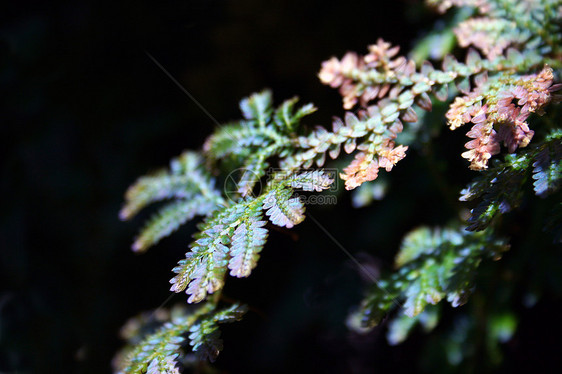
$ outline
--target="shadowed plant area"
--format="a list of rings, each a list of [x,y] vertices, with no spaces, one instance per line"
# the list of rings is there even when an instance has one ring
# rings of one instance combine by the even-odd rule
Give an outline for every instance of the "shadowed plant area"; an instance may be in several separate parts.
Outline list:
[[[7,197],[1,223],[3,289],[0,293],[0,372],[177,373],[300,372],[369,373],[378,371],[447,373],[526,372],[559,365],[562,301],[562,132],[561,128],[562,0],[440,0],[383,2],[245,1],[122,3],[109,8],[86,2],[11,10],[0,34],[3,51],[0,78],[6,97],[7,156],[3,159],[1,186]]]

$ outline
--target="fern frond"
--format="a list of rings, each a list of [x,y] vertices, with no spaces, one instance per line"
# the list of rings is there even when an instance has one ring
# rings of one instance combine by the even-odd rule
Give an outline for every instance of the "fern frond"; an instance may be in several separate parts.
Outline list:
[[[237,184],[238,186],[237,192],[241,194],[242,198],[248,196],[252,191],[255,186],[263,176],[265,176],[269,164],[266,160],[274,151],[268,148],[265,148],[248,157],[243,167],[243,172]]]
[[[289,179],[290,187],[294,189],[301,189],[304,191],[313,191],[320,192],[323,190],[330,188],[330,187],[334,181],[329,175],[322,171],[318,170],[313,170],[315,171],[310,171],[299,174],[294,177]]]
[[[443,60],[442,70],[436,69],[430,62],[424,62],[418,72],[414,61],[401,56],[397,57],[399,49],[380,39],[376,44],[369,46],[369,53],[363,57],[349,51],[341,60],[333,58],[323,63],[319,76],[322,82],[334,88],[338,88],[343,98],[344,109],[352,109],[357,103],[363,108],[368,108],[371,102],[377,103],[384,99],[390,99],[393,104],[402,95],[403,103],[410,102],[404,109],[408,108],[414,102],[423,109],[431,110],[431,103],[428,94],[439,92],[446,85],[454,83],[461,92],[470,92],[470,85],[469,78],[485,72],[510,71],[527,71],[530,67],[540,65],[542,60],[541,56],[536,53],[529,53],[524,56],[513,49],[507,57],[500,56],[493,60],[481,59],[477,51],[469,51],[465,63],[460,62],[451,55],[447,55]],[[439,94],[439,99],[447,99]]]
[[[280,165],[285,169],[294,170],[300,167],[309,168],[314,163],[321,167],[324,163],[326,158],[326,152],[332,158],[337,158],[342,147],[346,153],[353,153],[357,148],[356,160],[339,176],[346,181],[346,189],[353,189],[366,181],[375,180],[379,167],[390,171],[397,162],[404,157],[408,147],[396,146],[394,140],[404,127],[399,118],[402,109],[411,116],[411,112],[407,108],[412,105],[413,98],[406,95],[398,99],[401,104],[384,106],[382,110],[375,106],[371,107],[368,112],[360,112],[359,117],[349,112],[345,116],[345,122],[338,118],[333,121],[333,133],[320,127],[306,137],[300,137],[298,143],[301,150],[282,160]]]
[[[295,130],[295,128],[299,123],[302,118],[311,114],[315,112],[317,109],[314,105],[310,103],[305,105],[301,107],[295,111],[295,106],[298,101],[298,97],[295,97],[282,103],[275,112],[275,119],[274,123],[279,130],[285,133],[289,133]]]
[[[224,285],[225,269],[228,262],[228,248],[221,243],[215,243],[204,249],[200,247],[195,247],[186,257],[188,265],[194,264],[193,270],[188,275],[189,282],[186,292],[189,296],[188,303],[197,303],[203,300],[207,295],[221,289]],[[177,292],[181,291],[176,282],[171,290]],[[172,270],[176,273],[176,267]],[[183,265],[180,260],[180,265]]]
[[[519,147],[525,147],[530,141],[534,133],[529,127],[526,120],[530,113],[542,114],[542,108],[551,101],[553,77],[552,70],[548,65],[539,74],[521,75],[544,65],[544,57],[536,51],[543,45],[558,46],[539,29],[531,27],[533,23],[520,21],[516,15],[513,20],[505,19],[505,8],[497,4],[493,8],[500,18],[471,18],[460,23],[456,29],[461,46],[473,45],[483,50],[484,58],[473,48],[468,51],[465,63],[460,62],[450,55],[443,57],[442,70],[436,69],[426,60],[418,70],[414,61],[398,55],[398,49],[381,40],[369,47],[369,53],[362,57],[350,51],[340,60],[333,58],[323,63],[318,77],[323,83],[339,89],[345,109],[351,109],[359,104],[361,118],[374,118],[371,122],[390,127],[393,123],[401,128],[400,120],[411,123],[417,120],[413,104],[425,110],[431,110],[432,104],[430,94],[440,101],[448,100],[450,87],[453,83],[458,90],[466,96],[456,98],[447,115],[452,130],[471,120],[475,125],[467,135],[473,139],[466,144],[467,151],[461,155],[470,161],[472,170],[482,170],[487,168],[488,160],[500,151],[501,142],[512,152]],[[404,157],[404,149],[396,148],[393,140],[401,130],[394,132],[394,137],[385,137],[382,145],[372,141],[377,138],[372,136],[365,140],[359,139],[367,134],[353,135],[342,133],[338,137],[336,128],[333,134],[318,133],[316,137],[324,136],[319,143],[334,146],[344,143],[346,152],[351,153],[357,146],[360,151],[342,176],[346,181],[346,189],[352,189],[367,181],[377,178],[382,155],[383,162],[391,166]],[[304,153],[297,164],[307,164],[327,150],[308,145],[309,151]],[[545,4],[527,5],[533,12],[544,13],[548,7],[551,16],[559,21],[560,15]],[[346,125],[355,129],[358,121],[351,115],[346,115]],[[385,152],[396,152],[394,162],[385,162]],[[561,67],[559,58],[551,64]],[[556,40],[562,40],[562,34],[558,31]],[[519,51],[512,47],[521,47],[524,51]],[[517,105],[510,104],[512,100],[517,100]],[[516,26],[517,31],[510,30]],[[482,32],[475,33],[476,28]]]
[[[184,335],[188,330],[197,320],[199,316],[209,311],[209,307],[205,306],[194,313],[183,316],[175,321],[167,322],[155,332],[143,338],[141,342],[135,345],[117,365],[117,374],[143,374],[151,371],[158,373],[158,369],[165,373],[177,373],[178,357],[181,353],[181,347],[185,340]]]
[[[505,240],[495,237],[489,225],[498,214],[507,212],[522,203],[525,183],[532,178],[536,195],[543,197],[557,192],[562,184],[562,131],[553,131],[542,144],[530,144],[536,132],[542,136],[544,130],[531,128],[532,115],[543,115],[549,104],[562,101],[562,96],[555,93],[562,85],[554,84],[562,68],[562,10],[559,0],[426,0],[443,11],[453,6],[464,8],[453,17],[434,57],[442,62],[438,66],[418,58],[431,56],[427,49],[416,58],[399,56],[399,48],[379,39],[363,56],[350,51],[340,59],[333,57],[323,63],[318,78],[341,93],[345,115],[334,119],[330,129],[318,126],[310,130],[300,123],[317,109],[311,103],[297,108],[297,97],[274,107],[272,93],[266,90],[241,100],[242,119],[217,129],[205,142],[202,153],[186,152],[171,162],[170,168],[141,178],[126,193],[126,202],[119,216],[127,220],[151,203],[172,199],[154,215],[133,243],[133,250],[144,251],[196,215],[205,216],[185,256],[173,270],[176,275],[170,280],[172,292],[186,292],[190,304],[210,300],[181,319],[163,323],[159,329],[130,342],[120,373],[179,373],[184,351],[190,347],[202,358],[215,359],[222,348],[218,325],[240,319],[246,308],[236,305],[221,311],[215,310],[227,276],[248,277],[256,266],[268,236],[267,219],[275,226],[290,228],[305,220],[305,203],[295,191],[320,192],[331,187],[334,177],[321,170],[300,172],[315,166],[322,168],[328,158],[340,159],[342,151],[354,157],[339,176],[349,191],[377,178],[382,168],[389,173],[406,154],[409,145],[418,146],[434,135],[430,110],[448,108],[446,119],[451,130],[470,124],[464,157],[470,162],[469,168],[483,173],[464,190],[461,200],[479,200],[468,221],[468,232],[458,225],[443,229],[418,228],[406,236],[396,257],[396,271],[374,283],[353,318],[366,330],[378,324],[393,309],[403,310],[390,322],[387,338],[392,345],[402,342],[417,323],[430,331],[440,319],[437,304],[445,299],[455,307],[464,304],[474,287],[474,277],[482,260],[499,259],[508,246]],[[235,195],[224,200],[212,176],[236,185]],[[559,203],[549,224],[560,240],[562,209]],[[459,47],[468,48],[462,62],[453,56],[455,37]],[[373,189],[364,192],[363,201],[375,198],[377,192]],[[504,148],[509,154],[501,160],[494,158]],[[264,192],[256,186],[268,176]],[[555,123],[544,123],[553,129]]]
[[[204,172],[201,166],[202,162],[201,156],[195,152],[186,152],[177,158],[172,160],[169,171],[162,170],[152,175],[140,177],[128,190],[126,194],[126,202],[120,213],[120,218],[124,220],[130,219],[135,215],[143,208],[152,203],[166,199],[180,198],[185,199],[190,199],[198,195],[202,194],[213,200],[220,202],[220,193],[214,189],[214,182],[210,176]]]
[[[185,291],[189,295],[188,302],[193,303],[201,302],[208,294],[212,294],[224,286],[224,279],[232,256],[231,251],[236,244],[237,255],[242,256],[240,242],[243,229],[236,231],[239,226],[260,216],[261,208],[261,201],[250,198],[221,211],[202,223],[201,227],[202,231],[195,237],[196,241],[190,245],[191,251],[186,254],[186,258],[180,261],[174,271],[177,275],[169,281],[172,285],[171,290],[175,292]],[[259,246],[260,238],[265,239],[258,227],[250,225],[251,235],[256,235],[252,242]],[[259,252],[259,248],[249,248],[246,250]],[[250,255],[250,259],[257,261],[257,257]],[[241,264],[242,265],[255,265],[255,263]],[[233,237],[237,234],[235,243]],[[243,271],[250,271],[252,268]]]
[[[235,304],[230,307],[221,311],[210,313],[199,320],[189,328],[189,334],[190,344],[193,350],[201,360],[208,359],[212,362],[216,359],[219,353],[223,348],[223,343],[220,337],[219,324],[235,322],[240,321],[242,317],[247,311],[247,307]]]
[[[228,262],[228,256],[229,248],[224,244],[228,244],[230,231],[233,230],[228,224],[220,223],[216,218],[204,223],[205,227],[210,227],[203,231],[197,236],[197,240],[191,244],[191,251],[186,254],[186,258],[180,261],[177,266],[173,270],[177,275],[169,281],[172,283],[171,291],[178,292],[185,290],[189,296],[188,303],[198,303],[208,295],[222,288]]]
[[[177,362],[172,357],[168,357],[163,359],[158,359],[156,358],[151,361],[147,369],[146,374],[181,374],[177,366]]]
[[[481,202],[471,211],[471,216],[468,221],[469,225],[467,229],[472,231],[485,229],[491,223],[493,218],[499,213],[506,213],[519,206],[523,195],[522,187],[528,177],[528,169],[530,165],[530,160],[525,156],[507,155],[503,163],[497,162],[490,170],[485,172],[465,189],[461,191],[461,201],[467,201],[482,198]]]
[[[239,219],[244,215],[245,204],[241,203],[221,211],[203,222],[201,232],[195,237],[196,241],[190,245],[191,251],[186,254],[186,258],[180,261],[173,270],[177,275],[169,281],[172,285],[171,291],[178,292],[185,290],[189,296],[188,303],[196,303],[223,287],[229,258],[229,250],[228,245]]]
[[[190,200],[181,199],[170,203],[165,206],[155,215],[151,218],[135,240],[133,244],[132,249],[137,252],[142,252],[159,242],[163,238],[168,236],[182,225],[197,215],[206,215],[213,211],[216,207],[216,202],[210,201],[206,198],[202,196],[197,196]]]
[[[273,110],[272,109],[272,94],[270,90],[265,90],[259,93],[256,93],[240,101],[240,108],[244,118],[255,123],[259,127],[265,127],[270,122]]]
[[[421,256],[430,254],[437,248],[447,243],[458,245],[463,242],[462,233],[452,230],[447,229],[445,230],[432,230],[428,227],[422,227],[410,232],[403,238],[400,250],[396,256],[395,261],[395,265],[399,268],[421,257]]]
[[[255,147],[261,147],[265,145],[269,145],[276,141],[280,141],[278,134],[269,127],[261,128],[256,128],[251,122],[245,121],[239,121],[241,122],[225,125],[216,130],[214,134],[209,137],[206,141],[203,148],[207,156],[214,160],[219,160],[228,156],[232,156],[238,159],[243,159],[251,155],[251,150]]]
[[[287,100],[275,110],[272,105],[272,97],[271,92],[265,91],[243,99],[240,106],[246,120],[221,127],[205,142],[204,149],[205,153],[212,162],[231,157],[236,165],[245,170],[237,183],[237,189],[242,198],[248,196],[257,182],[264,176],[269,165],[269,159],[275,156],[285,158],[295,152],[294,144],[299,141],[295,131],[302,118],[314,112],[316,109],[311,103],[296,109],[297,98]],[[299,166],[290,170],[295,171]]]
[[[267,236],[267,231],[264,227],[263,210],[273,224],[284,227],[290,228],[304,220],[304,206],[298,197],[291,198],[294,186],[311,188],[319,191],[328,187],[333,181],[321,172],[317,171],[288,176],[283,173],[272,178],[267,191],[256,197],[248,197],[228,207],[218,209],[216,213],[205,220],[200,226],[201,232],[195,236],[195,241],[190,245],[191,249],[173,270],[177,275],[170,280],[172,292],[187,291],[189,303],[196,303],[223,287],[227,270],[231,269],[230,274],[236,277],[247,277],[256,265]]]
[[[304,206],[299,198],[291,198],[291,191],[286,189],[275,189],[267,194],[264,200],[263,209],[266,210],[266,214],[272,223],[278,226],[290,228],[304,220]]]
[[[454,83],[461,92],[470,92],[470,78],[489,71],[495,71],[520,66],[519,55],[506,58],[500,58],[496,61],[482,60],[476,51],[469,51],[465,64],[448,55],[443,60],[443,70],[435,69],[429,62],[425,62],[417,72],[415,62],[404,57],[396,57],[399,47],[393,47],[380,39],[377,44],[369,46],[369,54],[361,57],[349,52],[341,61],[334,58],[323,63],[319,76],[323,83],[339,89],[343,97],[345,109],[350,109],[358,103],[363,108],[359,113],[360,119],[347,112],[344,124],[341,120],[334,121],[334,133],[325,133],[311,134],[308,139],[301,142],[311,150],[292,158],[300,156],[302,160],[295,160],[298,165],[303,164],[325,153],[328,147],[332,147],[334,152],[333,156],[338,156],[340,143],[348,154],[356,149],[360,151],[341,177],[346,181],[346,189],[352,189],[376,178],[380,167],[390,170],[405,154],[407,147],[395,145],[394,139],[403,129],[402,122],[417,122],[417,114],[411,107],[415,105],[427,111],[431,110],[432,104],[429,94],[433,94],[438,100],[446,100],[448,96],[448,86]],[[474,79],[478,83],[483,79]],[[375,105],[368,104],[375,101]]]
[[[461,30],[457,32],[461,46],[469,44],[474,44],[483,50],[496,48],[494,44],[500,47],[511,44],[515,44],[526,51],[543,47],[545,52],[559,52],[559,43],[562,38],[559,21],[561,16],[559,12],[560,3],[556,0],[534,1],[506,0],[427,0],[432,5],[437,6],[441,12],[453,6],[459,7],[468,6],[477,8],[479,13],[487,18],[487,22],[479,22],[480,17],[474,17],[475,23],[462,26],[468,30]],[[502,21],[509,23],[502,25]],[[469,43],[473,40],[477,43]],[[526,44],[522,42],[529,40]],[[468,39],[463,38],[468,35]]]
[[[506,213],[519,206],[522,200],[524,191],[523,187],[528,180],[531,173],[534,180],[534,188],[537,195],[543,197],[558,190],[561,183],[562,132],[554,130],[543,143],[519,154],[507,155],[503,162],[495,162],[490,169],[485,171],[468,186],[461,191],[460,201],[481,200],[471,213],[467,230],[481,230],[487,227],[496,215]]]
[[[267,222],[260,220],[261,216],[255,217],[251,217],[239,225],[234,232],[232,239],[231,253],[231,258],[228,266],[231,270],[230,275],[236,277],[247,277],[256,266],[259,258],[259,253],[262,250],[267,238],[268,231],[263,227]]]
[[[540,73],[523,76],[516,75],[504,76],[496,76],[489,79],[485,77],[478,82],[476,88],[465,96],[456,98],[446,115],[452,130],[466,123],[472,122],[474,126],[466,135],[474,139],[465,145],[468,151],[461,155],[471,161],[470,169],[483,170],[487,168],[489,158],[500,152],[500,142],[507,147],[508,152],[513,153],[518,148],[527,147],[534,134],[526,120],[531,113],[543,114],[543,109],[551,100],[552,96],[553,70],[546,66]]]
[[[412,232],[405,238],[397,258],[398,270],[387,278],[378,281],[369,292],[364,300],[358,313],[363,327],[372,327],[377,325],[385,315],[396,306],[399,300],[404,300],[404,314],[411,318],[423,312],[428,305],[435,305],[445,297],[454,306],[462,305],[470,293],[475,272],[481,261],[485,258],[498,259],[508,247],[502,239],[497,239],[488,231],[473,233],[457,229],[430,230],[426,228],[421,228]]]
[[[553,193],[559,189],[562,182],[562,133],[558,130],[557,132],[549,136],[546,142],[538,150],[534,158],[536,161],[532,164],[533,168],[534,189],[536,194],[541,197],[545,197],[548,195]]]
[[[179,374],[179,367],[183,357],[186,353],[186,348],[192,345],[192,350],[201,360],[208,359],[214,361],[222,349],[222,342],[220,338],[219,324],[240,321],[247,310],[247,306],[235,304],[227,308],[217,311],[215,304],[208,303],[190,312],[183,310],[179,313],[172,311],[172,319],[164,323],[154,332],[148,334],[135,343],[134,347],[129,347],[113,361],[118,374],[146,374],[151,373],[158,374],[162,373]],[[189,337],[189,345],[185,338]]]
[[[234,156],[241,165],[251,163],[248,158],[255,158],[257,153],[261,154],[262,162],[274,155],[280,155],[289,151],[295,136],[294,130],[303,117],[313,113],[316,109],[312,104],[308,104],[295,111],[295,105],[299,99],[295,98],[286,101],[275,110],[272,104],[272,96],[270,91],[262,91],[242,100],[240,106],[245,120],[235,123],[223,126],[207,139],[204,146],[205,153],[214,160],[218,160],[227,156]]]
[[[493,59],[501,56],[508,47],[518,47],[524,45],[532,36],[529,30],[518,30],[515,22],[502,18],[479,17],[470,19],[460,23],[455,30],[458,42],[461,47],[467,47],[471,45],[482,51],[487,58]]]
[[[197,215],[208,215],[224,202],[220,192],[215,189],[214,180],[203,168],[201,156],[195,152],[186,152],[171,161],[169,170],[163,170],[155,174],[139,178],[135,184],[129,188],[126,194],[126,202],[120,213],[120,219],[130,219],[141,209],[154,202],[169,199],[176,199],[163,207],[152,217],[141,231],[132,246],[133,250],[139,252],[145,251],[164,237],[168,236],[183,224]]]

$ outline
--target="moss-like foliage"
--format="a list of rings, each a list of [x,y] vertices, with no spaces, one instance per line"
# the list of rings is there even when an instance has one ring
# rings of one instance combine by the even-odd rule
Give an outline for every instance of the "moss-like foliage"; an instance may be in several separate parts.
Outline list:
[[[187,253],[173,270],[171,291],[187,293],[187,303],[201,303],[197,308],[140,339],[132,340],[116,366],[119,373],[178,373],[183,357],[193,351],[201,358],[215,359],[222,348],[217,324],[239,320],[246,309],[236,304],[218,309],[227,276],[248,277],[257,265],[272,226],[291,228],[305,220],[305,203],[295,191],[320,192],[329,188],[338,174],[348,191],[378,178],[382,168],[389,173],[412,147],[429,141],[427,136],[419,136],[430,117],[427,113],[437,106],[449,107],[441,121],[453,130],[470,123],[465,147],[449,157],[462,156],[479,175],[462,193],[461,201],[476,200],[467,222],[456,222],[446,228],[419,228],[406,235],[396,258],[396,270],[375,282],[349,324],[359,329],[371,329],[396,308],[402,310],[389,325],[388,339],[393,345],[403,341],[417,322],[430,331],[439,321],[439,302],[445,298],[455,307],[466,303],[474,287],[479,267],[483,261],[500,259],[509,242],[495,233],[495,218],[519,206],[525,197],[525,185],[532,182],[536,196],[553,195],[561,185],[562,132],[558,129],[560,121],[546,121],[552,104],[560,102],[558,77],[562,63],[561,2],[552,0],[531,1],[499,0],[432,0],[427,2],[442,12],[455,7],[461,8],[449,21],[441,38],[436,30],[420,41],[409,57],[399,55],[399,48],[379,39],[364,56],[351,51],[340,59],[333,57],[321,64],[320,81],[340,92],[345,113],[327,126],[306,127],[304,120],[317,109],[311,103],[300,107],[295,97],[275,107],[270,90],[253,94],[239,103],[243,119],[216,128],[199,151],[187,151],[171,162],[169,169],[141,177],[126,193],[126,201],[120,216],[128,220],[149,204],[166,201],[141,231],[133,245],[133,250],[143,252],[196,216],[203,217]],[[362,199],[353,202],[359,206],[384,194],[362,186]],[[347,162],[341,173],[330,173],[324,168],[330,159]],[[547,226],[556,232],[561,231],[559,202]],[[504,324],[513,332],[512,318],[499,316],[497,326]]]
[[[473,280],[480,262],[486,258],[498,260],[508,247],[504,240],[495,238],[490,231],[471,233],[459,227],[433,230],[423,227],[411,232],[405,237],[396,258],[397,271],[375,283],[364,300],[358,313],[361,327],[368,328],[376,326],[388,312],[398,307],[403,309],[403,313],[410,318],[418,316],[430,305],[435,305],[445,298],[455,307],[465,304],[474,285]]]

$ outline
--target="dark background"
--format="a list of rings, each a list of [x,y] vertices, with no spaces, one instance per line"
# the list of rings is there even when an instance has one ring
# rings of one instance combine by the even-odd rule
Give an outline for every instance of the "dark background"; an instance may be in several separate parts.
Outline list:
[[[361,53],[380,37],[408,50],[423,29],[437,17],[415,1],[215,1],[94,2],[24,2],[3,10],[0,32],[0,75],[2,115],[0,244],[1,248],[0,323],[0,371],[11,373],[59,372],[110,373],[110,360],[119,347],[118,329],[131,316],[157,307],[167,299],[172,266],[183,257],[195,225],[191,223],[141,257],[133,254],[128,247],[147,214],[142,214],[130,223],[121,223],[117,217],[124,191],[138,176],[162,166],[185,149],[198,149],[216,125],[146,56],[150,53],[221,123],[240,118],[237,102],[247,94],[271,87],[277,102],[296,95],[321,107],[308,123],[328,125],[332,115],[342,115],[341,100],[337,92],[320,84],[316,76],[322,61],[352,49]],[[244,321],[224,328],[225,349],[215,365],[228,372],[333,372],[416,371],[424,337],[421,333],[400,347],[387,348],[380,329],[364,337],[347,331],[344,317],[360,299],[364,283],[352,263],[310,219],[289,233],[273,232],[257,268],[249,279],[229,279],[225,294],[249,304],[253,308]],[[453,216],[447,207],[435,209],[442,198],[437,187],[418,173],[406,179],[420,164],[407,158],[401,171],[397,169],[390,198],[368,209],[352,210],[348,195],[339,196],[339,207],[313,208],[309,210],[344,246],[366,263],[388,267],[403,234],[419,224],[443,224]],[[524,345],[527,340],[543,342],[551,333],[532,334],[539,323],[560,314],[560,301],[541,306],[521,323],[521,333],[532,335],[512,351],[513,368],[521,368],[517,352],[527,352],[526,363],[554,359],[553,354],[529,351],[535,344]],[[470,178],[456,175],[454,162],[450,175],[458,188]],[[462,135],[448,139],[460,154]],[[166,305],[185,302],[185,295],[175,295]]]

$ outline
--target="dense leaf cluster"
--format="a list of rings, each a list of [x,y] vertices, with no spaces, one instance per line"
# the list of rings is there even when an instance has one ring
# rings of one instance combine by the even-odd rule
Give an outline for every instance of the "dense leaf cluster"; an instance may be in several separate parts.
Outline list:
[[[334,57],[322,64],[319,79],[341,93],[346,114],[332,122],[330,131],[321,125],[311,129],[302,124],[303,118],[317,110],[311,103],[298,108],[296,97],[275,108],[269,90],[254,94],[240,102],[243,119],[217,128],[199,152],[186,152],[171,162],[170,168],[141,178],[128,190],[120,218],[128,220],[148,205],[166,200],[154,217],[150,219],[133,244],[134,251],[144,251],[194,217],[204,216],[187,254],[174,269],[171,291],[188,293],[188,303],[204,302],[193,312],[185,313],[142,338],[136,337],[119,357],[118,373],[177,373],[181,359],[191,350],[204,358],[215,359],[222,348],[217,324],[239,320],[246,309],[237,304],[218,310],[227,273],[234,277],[248,277],[256,266],[272,225],[289,229],[305,220],[305,204],[295,191],[320,192],[329,188],[334,180],[323,168],[328,159],[347,160],[346,153],[355,156],[339,175],[349,190],[379,178],[379,169],[390,171],[405,157],[409,146],[428,141],[428,136],[416,137],[431,118],[425,114],[441,102],[449,106],[444,115],[451,130],[471,123],[463,156],[480,175],[461,192],[461,200],[477,202],[466,223],[456,218],[447,228],[418,228],[407,234],[396,257],[395,271],[375,281],[350,321],[350,326],[362,331],[378,326],[386,315],[397,309],[403,310],[389,322],[388,339],[392,345],[403,341],[417,322],[429,331],[439,322],[439,302],[446,298],[454,308],[464,304],[474,289],[479,266],[487,259],[497,260],[508,248],[507,240],[497,233],[494,218],[521,205],[528,181],[538,197],[554,196],[561,184],[562,133],[558,123],[541,128],[538,116],[548,117],[551,104],[559,103],[557,80],[562,61],[560,21],[562,2],[553,0],[529,1],[493,0],[428,0],[442,12],[452,7],[462,7],[446,26],[460,48],[467,48],[465,58],[454,58],[452,38],[436,38],[435,31],[420,41],[411,58],[398,55],[399,49],[381,40],[370,46],[364,57],[350,51],[341,60]],[[513,332],[512,318],[499,316],[494,326],[508,326],[492,333],[494,343]],[[559,201],[548,225],[557,232],[562,227]],[[426,47],[437,41],[442,44],[430,54]],[[370,191],[362,201],[371,201],[377,193]],[[503,149],[507,153],[502,159],[496,157]],[[409,137],[407,144],[398,142]]]
[[[524,194],[524,185],[532,176],[534,191],[539,197],[544,197],[557,191],[560,187],[562,166],[562,134],[558,129],[547,136],[544,142],[530,149],[518,154],[508,154],[503,162],[498,161],[489,169],[485,171],[466,188],[461,191],[461,201],[479,200],[478,204],[471,212],[471,216],[468,221],[468,230],[481,230],[489,226],[493,218],[500,214],[506,213],[519,206]]]
[[[403,313],[409,317],[415,317],[421,314],[429,304],[434,305],[446,298],[455,307],[465,304],[474,285],[473,280],[480,262],[488,257],[497,261],[508,247],[504,240],[495,238],[490,231],[471,233],[457,227],[431,230],[425,226],[410,232],[404,239],[396,258],[397,271],[389,276],[377,281],[372,287],[357,313],[362,328],[371,328],[379,324],[384,316],[395,307],[403,308]]]

